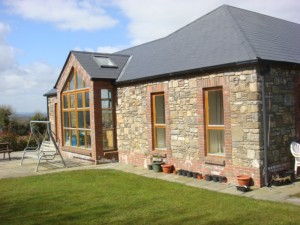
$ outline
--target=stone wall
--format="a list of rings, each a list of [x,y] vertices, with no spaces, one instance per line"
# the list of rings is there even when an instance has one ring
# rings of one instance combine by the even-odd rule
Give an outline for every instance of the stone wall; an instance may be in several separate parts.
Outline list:
[[[268,131],[269,142],[268,155],[268,167],[271,172],[285,168],[289,169],[293,169],[293,158],[290,152],[290,143],[295,140],[296,135],[295,124],[295,89],[296,87],[294,81],[295,76],[300,76],[300,71],[291,70],[287,68],[272,67],[266,78],[266,87],[268,120],[271,128]]]
[[[48,101],[48,118],[51,124],[51,128],[53,132],[54,132],[56,136],[57,135],[56,124],[56,113],[55,104],[57,104],[57,97],[55,96],[51,96],[47,99]]]
[[[230,182],[235,183],[236,175],[244,173],[250,175],[254,180],[255,184],[259,186],[261,181],[261,171],[263,151],[261,116],[261,87],[257,75],[255,67],[251,67],[206,74],[198,74],[194,76],[186,76],[162,81],[136,84],[124,87],[118,87],[117,127],[119,158],[120,162],[138,165],[146,165],[146,154],[152,151],[151,104],[151,93],[164,91],[166,104],[167,150],[167,160],[174,164],[176,168],[190,169],[198,172],[226,175]],[[204,94],[203,90],[212,87],[223,87],[225,130],[225,157],[216,157],[206,154],[205,139]]]

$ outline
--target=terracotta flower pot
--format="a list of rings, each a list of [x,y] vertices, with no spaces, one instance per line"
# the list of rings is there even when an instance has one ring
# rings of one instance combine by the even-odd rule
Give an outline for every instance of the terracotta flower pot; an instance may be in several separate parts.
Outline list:
[[[250,179],[251,177],[247,175],[238,175],[237,178],[239,186],[249,186]]]
[[[161,166],[164,173],[171,173],[172,168],[172,164],[165,164],[161,165]]]

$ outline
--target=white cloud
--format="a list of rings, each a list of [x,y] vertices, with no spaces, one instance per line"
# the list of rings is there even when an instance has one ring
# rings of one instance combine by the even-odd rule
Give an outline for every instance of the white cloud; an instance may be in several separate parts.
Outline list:
[[[107,14],[103,7],[105,5],[102,1],[92,0],[23,0],[5,0],[5,4],[9,9],[10,13],[16,14],[26,19],[53,23],[57,28],[64,30],[95,30],[99,29],[112,27],[116,25],[118,21]]]
[[[0,81],[1,79],[0,87],[1,91],[0,100],[0,104],[9,105],[18,112],[28,112],[41,111],[46,112],[46,98],[42,96],[53,86],[59,74],[59,70],[45,63],[37,62],[24,66],[19,65],[15,58],[19,51],[5,42],[6,36],[10,30],[10,27],[0,22]]]
[[[300,23],[299,10],[300,12],[300,1],[295,0],[276,1],[275,5],[273,0],[267,0],[263,1],[259,0],[244,1],[236,0],[218,0],[210,1],[188,0],[142,0],[144,1],[136,0],[114,0],[115,5],[121,8],[123,12],[130,20],[128,27],[130,37],[133,45],[139,44],[166,36],[196,19],[210,12],[221,5],[226,4],[272,16]]]

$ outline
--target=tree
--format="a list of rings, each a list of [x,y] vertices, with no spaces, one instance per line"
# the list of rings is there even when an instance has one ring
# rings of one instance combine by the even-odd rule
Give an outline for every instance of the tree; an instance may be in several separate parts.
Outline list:
[[[4,132],[8,132],[10,124],[10,118],[13,113],[13,111],[11,107],[6,105],[1,105],[0,108],[0,130],[2,130]]]
[[[47,121],[47,116],[40,112],[36,112],[31,119],[33,121]],[[36,127],[35,127],[40,134],[44,134],[46,129],[46,128],[45,124],[35,124]]]

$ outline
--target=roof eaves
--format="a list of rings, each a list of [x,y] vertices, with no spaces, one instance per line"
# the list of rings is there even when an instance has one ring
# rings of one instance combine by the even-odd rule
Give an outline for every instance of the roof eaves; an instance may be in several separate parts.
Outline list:
[[[254,59],[245,61],[241,61],[232,63],[211,66],[193,69],[181,71],[170,73],[156,75],[134,79],[121,81],[119,79],[115,82],[120,85],[125,84],[129,84],[131,83],[145,81],[155,79],[162,79],[179,76],[186,74],[191,74],[199,72],[204,72],[214,70],[223,69],[229,67],[236,66],[240,66],[252,64],[255,64],[259,62],[259,60],[261,60],[263,59],[255,58]]]

